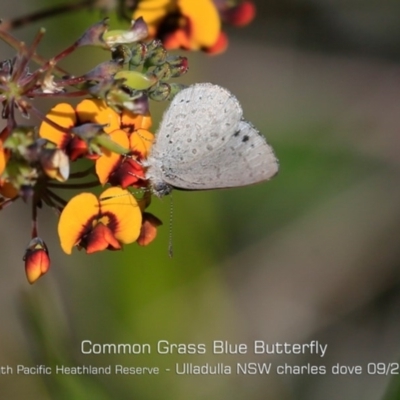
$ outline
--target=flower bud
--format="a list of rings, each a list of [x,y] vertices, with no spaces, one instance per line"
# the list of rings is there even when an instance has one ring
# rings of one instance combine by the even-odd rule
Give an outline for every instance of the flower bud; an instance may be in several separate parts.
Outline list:
[[[132,56],[132,52],[130,48],[126,45],[119,45],[112,49],[112,60],[113,60],[122,64],[126,64],[127,63],[131,60]]]
[[[157,82],[157,78],[152,74],[146,75],[138,71],[130,71],[124,70],[119,72],[115,75],[115,79],[124,79],[124,85],[131,89],[138,90],[143,90],[147,89],[153,85]]]
[[[85,32],[77,42],[76,41],[77,46],[82,46],[89,45],[98,46],[104,48],[108,47],[104,40],[104,35],[108,27],[108,23],[109,19],[106,18],[101,21],[93,25],[88,29]]]
[[[121,71],[122,67],[122,63],[119,61],[112,60],[108,61],[102,63],[98,65],[90,71],[85,74],[84,76],[86,80],[101,80],[99,81],[107,80],[114,76],[117,72]]]
[[[183,89],[187,87],[186,85],[173,82],[175,83],[169,83],[170,89],[170,93],[167,99],[168,100],[172,100],[173,97],[179,92]]]
[[[68,179],[70,170],[69,160],[68,157],[63,150],[59,149],[43,149],[41,153],[40,160],[41,164],[46,175],[61,182],[64,182]]]
[[[105,33],[103,37],[105,41],[110,47],[121,44],[127,44],[137,42],[144,39],[148,36],[148,29],[146,24],[142,17],[132,21],[131,26],[129,30],[112,30]]]
[[[168,62],[170,66],[170,73],[171,73],[170,77],[173,78],[178,77],[185,74],[188,70],[189,69],[188,62],[187,58],[185,57],[178,56],[178,57],[168,60]]]
[[[168,80],[172,75],[170,66],[168,62],[164,63],[165,64],[160,65],[154,69],[151,73],[152,74],[159,80]]]
[[[151,66],[158,66],[163,64],[166,60],[167,56],[167,52],[163,46],[159,46],[154,49],[146,60],[146,65]]]
[[[147,53],[147,46],[143,43],[137,43],[130,49],[131,51],[131,57],[129,62],[129,66],[135,68],[140,65],[145,61]]]
[[[154,86],[149,92],[149,96],[152,100],[159,101],[163,101],[169,98],[171,91],[171,87],[169,84],[162,82],[158,83],[160,84]]]
[[[39,279],[42,275],[46,274],[50,267],[50,259],[48,250],[46,244],[41,238],[37,237],[32,239],[29,244],[24,256],[26,277],[27,277],[29,283],[32,284]]]

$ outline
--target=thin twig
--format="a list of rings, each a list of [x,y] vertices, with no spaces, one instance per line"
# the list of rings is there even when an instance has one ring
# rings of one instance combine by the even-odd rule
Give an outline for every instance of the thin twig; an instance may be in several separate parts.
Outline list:
[[[79,10],[84,9],[96,3],[96,0],[83,0],[83,1],[71,4],[72,3],[67,3],[59,6],[55,6],[32,13],[24,16],[9,20],[4,20],[0,26],[0,30],[10,30],[18,28],[36,21],[39,21],[46,18],[56,16],[62,14]]]

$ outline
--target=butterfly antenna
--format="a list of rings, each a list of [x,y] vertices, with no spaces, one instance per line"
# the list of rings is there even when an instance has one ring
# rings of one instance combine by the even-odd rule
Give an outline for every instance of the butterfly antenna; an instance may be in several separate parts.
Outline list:
[[[137,131],[135,133],[143,140],[149,142],[153,142],[153,139],[146,138],[146,137],[139,133],[141,132]]]
[[[172,238],[173,230],[173,199],[172,194],[171,192],[170,199],[170,206],[169,225],[169,236],[168,253],[170,258],[174,257],[173,256],[173,236]]]
[[[104,201],[120,197],[123,197],[128,195],[128,193],[125,193],[121,194],[109,196],[99,198],[100,201]],[[130,192],[129,193],[130,195]]]
[[[128,191],[128,193],[126,193],[115,195],[100,197],[99,201],[104,201],[116,198],[121,197],[127,196],[129,194],[134,195],[137,199],[141,193],[145,193],[150,189],[146,188],[139,188],[141,189],[136,189],[132,192]]]

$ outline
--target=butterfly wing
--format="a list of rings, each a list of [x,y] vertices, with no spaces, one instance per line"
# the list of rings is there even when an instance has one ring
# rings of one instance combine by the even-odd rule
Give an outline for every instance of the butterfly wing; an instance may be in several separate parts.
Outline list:
[[[168,109],[165,113],[148,161],[149,167],[147,177],[158,185],[161,182],[177,188],[195,190],[242,186],[262,181],[270,178],[277,172],[278,164],[271,148],[257,130],[249,123],[242,120],[242,109],[236,97],[222,87],[208,83],[204,83],[191,86],[176,95]]]
[[[272,147],[268,144],[263,136],[248,122],[242,120],[237,125],[237,130],[227,138],[223,146],[216,147],[204,154],[199,159],[193,159],[189,162],[184,161],[174,166],[171,170],[171,175],[166,174],[165,181],[169,184],[177,188],[192,190],[199,190],[234,187],[244,186],[249,185],[267,180],[273,177],[278,171],[278,162],[273,152]]]
[[[217,141],[222,141],[219,145],[223,145],[223,136],[233,133],[237,123],[242,117],[242,109],[239,102],[232,94],[222,87],[208,83],[199,83],[191,86],[181,91],[175,96],[163,117],[152,150],[152,154],[163,160],[163,164],[170,162],[174,164],[177,158],[181,161],[184,156],[186,162],[201,157],[208,144],[218,145]]]

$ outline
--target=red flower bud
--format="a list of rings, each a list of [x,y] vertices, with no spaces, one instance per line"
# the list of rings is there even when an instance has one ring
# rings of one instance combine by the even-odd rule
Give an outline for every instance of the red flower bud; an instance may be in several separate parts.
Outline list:
[[[50,259],[48,250],[46,244],[41,238],[37,237],[31,240],[26,251],[23,259],[25,262],[25,270],[27,278],[29,283],[32,284],[38,280],[42,275],[46,274],[50,267]]]

